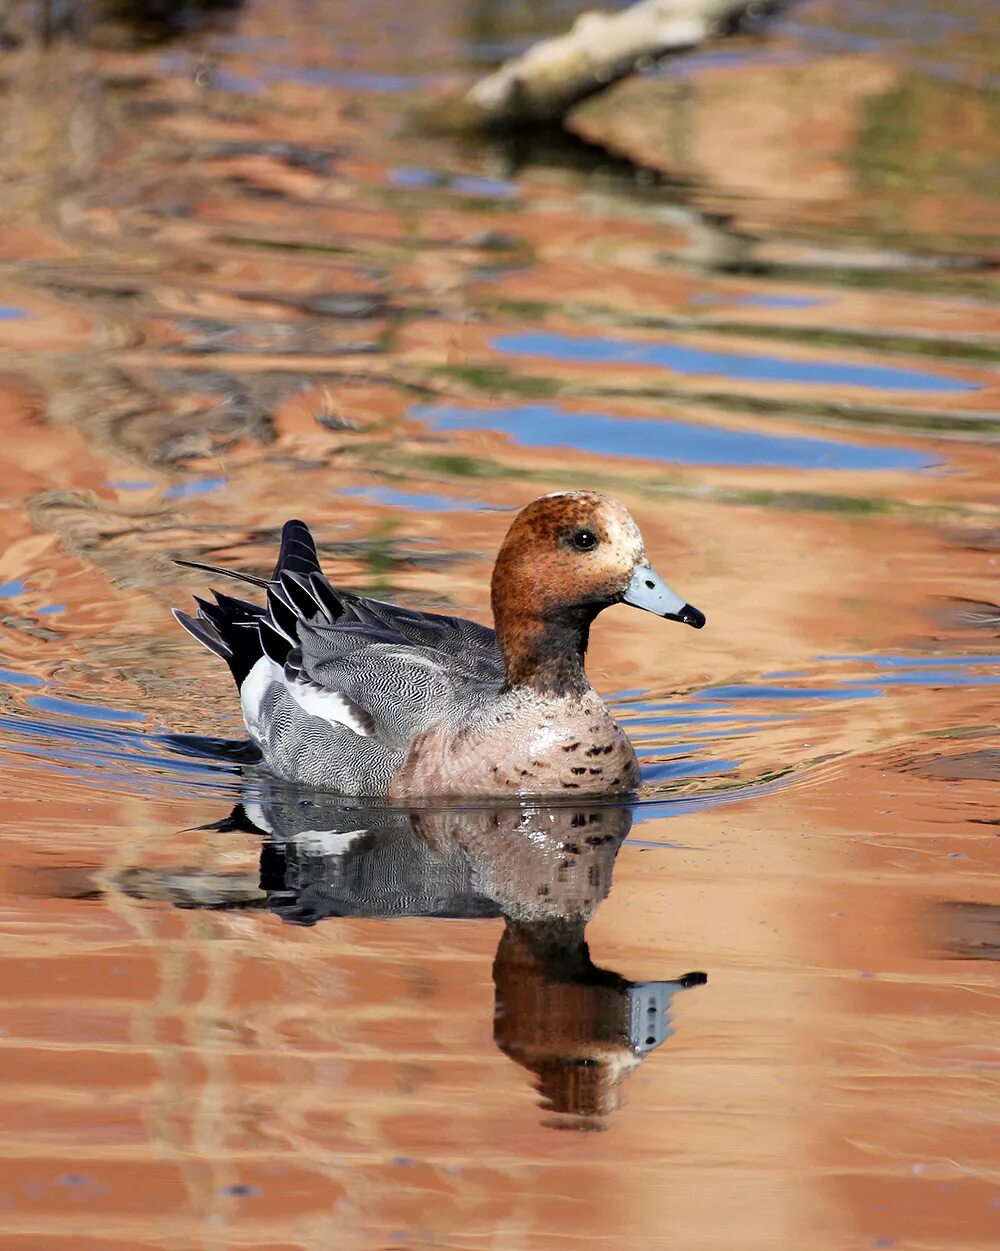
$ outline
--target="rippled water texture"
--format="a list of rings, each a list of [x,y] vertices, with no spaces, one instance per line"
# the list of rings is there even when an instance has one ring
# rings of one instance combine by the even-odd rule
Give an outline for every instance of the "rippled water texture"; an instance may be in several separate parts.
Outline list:
[[[44,49],[30,23],[68,7],[8,5],[0,19],[0,786],[0,1245],[4,1251],[384,1251],[388,1248],[811,1251],[986,1251],[1000,1245],[1000,812],[1000,556],[996,278],[996,22],[987,3],[802,3],[763,27],[616,87],[573,112],[568,131],[475,141],[422,128],[417,109],[573,18],[578,4],[251,2],[165,6],[136,26],[137,5],[106,3]],[[393,811],[296,793],[269,782],[245,747],[229,676],[169,618],[207,579],[170,563],[176,555],[265,572],[286,516],[309,520],[335,583],[485,620],[490,563],[514,509],[539,493],[582,485],[615,493],[636,515],[657,568],[709,618],[698,634],[619,606],[595,625],[588,670],[635,740],[645,785],[636,805]]]

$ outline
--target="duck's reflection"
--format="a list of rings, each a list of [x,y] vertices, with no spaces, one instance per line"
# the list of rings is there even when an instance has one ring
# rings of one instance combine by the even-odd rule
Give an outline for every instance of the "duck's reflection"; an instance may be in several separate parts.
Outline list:
[[[492,969],[497,998],[493,1034],[498,1047],[513,1060],[533,1073],[547,1109],[579,1118],[601,1118],[621,1105],[623,1080],[670,1035],[669,1008],[674,992],[707,981],[705,973],[689,973],[675,980],[635,983],[592,963],[584,936],[584,919],[552,920],[525,924],[508,919]]]
[[[633,982],[592,963],[585,937],[586,924],[610,890],[615,859],[632,823],[626,806],[548,807],[537,805],[443,810],[355,807],[334,800],[327,806],[272,787],[267,797],[248,798],[215,828],[263,833],[259,890],[245,891],[245,904],[265,905],[291,924],[310,925],[332,917],[504,917],[505,926],[492,967],[496,998],[494,1038],[502,1052],[532,1073],[556,1125],[594,1128],[622,1102],[622,1081],[670,1035],[669,1008],[676,991],[707,981],[702,972],[662,981]],[[204,889],[197,896],[173,880],[174,901],[185,906],[209,906]],[[233,906],[233,893],[220,891],[220,905]]]

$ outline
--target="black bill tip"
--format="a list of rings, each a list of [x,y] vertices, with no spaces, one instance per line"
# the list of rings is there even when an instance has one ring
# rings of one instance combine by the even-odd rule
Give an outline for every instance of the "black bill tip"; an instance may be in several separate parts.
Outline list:
[[[676,613],[666,614],[669,619],[675,620],[699,630],[705,626],[706,622],[706,617],[701,611],[689,604],[684,604],[680,611]]]

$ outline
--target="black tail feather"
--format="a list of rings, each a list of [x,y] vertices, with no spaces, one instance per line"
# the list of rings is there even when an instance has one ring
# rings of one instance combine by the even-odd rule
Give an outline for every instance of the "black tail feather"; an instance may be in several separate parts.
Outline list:
[[[301,617],[308,621],[318,616],[322,611],[322,607],[317,598],[312,592],[310,582],[305,576],[282,571],[281,584],[287,598]]]
[[[309,577],[309,585],[312,593],[319,603],[322,610],[331,622],[335,622],[344,614],[344,607],[341,597],[321,573],[315,572]]]
[[[173,614],[180,625],[199,642],[210,650],[224,659],[229,663],[232,659],[232,654],[228,645],[219,634],[212,623],[200,617],[194,617],[178,609],[173,609]]]
[[[227,595],[213,589],[212,593],[219,608],[235,618],[241,614],[247,619],[245,624],[255,624],[256,620],[266,611],[258,604]]]
[[[326,609],[326,601],[336,599],[331,587],[327,596],[309,595],[313,577],[322,577],[313,537],[303,522],[291,519],[283,526],[279,553],[272,580],[194,560],[176,559],[177,565],[240,581],[267,590],[267,607],[213,590],[214,603],[196,596],[197,616],[174,609],[175,618],[195,639],[227,662],[238,687],[242,685],[250,671],[263,655],[282,665],[297,636],[296,620],[307,606],[309,618]],[[338,602],[336,616],[342,611]]]
[[[269,581],[256,575],[217,566],[202,562],[193,561],[174,557],[173,563],[182,567],[190,568],[243,582],[263,588],[269,585]]]
[[[307,577],[311,572],[320,572],[320,565],[314,541],[308,528],[301,520],[293,519],[286,522],[283,527],[279,552],[272,576],[272,581],[277,581],[282,572],[300,573]]]
[[[268,610],[270,619],[269,623],[290,642],[297,639],[297,615],[293,606],[291,606],[278,587],[271,587],[268,593]]]
[[[276,664],[283,666],[289,652],[293,646],[285,636],[272,626],[269,620],[265,618],[260,621],[258,629],[260,645],[264,654]]]

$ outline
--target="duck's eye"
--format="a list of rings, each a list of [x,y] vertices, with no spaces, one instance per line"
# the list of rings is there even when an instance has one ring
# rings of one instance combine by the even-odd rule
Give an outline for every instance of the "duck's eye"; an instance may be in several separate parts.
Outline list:
[[[592,531],[585,529],[579,529],[572,532],[570,536],[570,541],[573,547],[582,552],[588,552],[594,550],[597,546],[599,541],[596,535]]]

